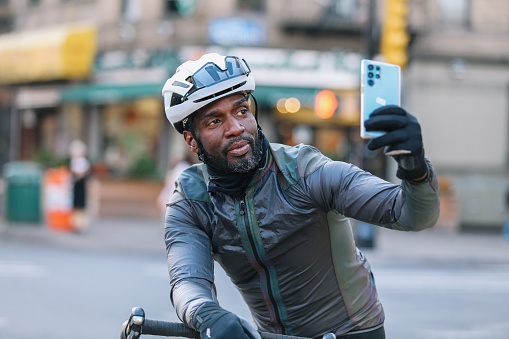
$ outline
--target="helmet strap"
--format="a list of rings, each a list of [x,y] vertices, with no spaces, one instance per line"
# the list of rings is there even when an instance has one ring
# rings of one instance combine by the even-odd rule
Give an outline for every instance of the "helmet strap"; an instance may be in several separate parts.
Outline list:
[[[193,138],[196,141],[198,149],[198,159],[204,163],[206,154],[205,152],[202,144],[198,138],[195,131],[194,126],[194,114],[187,119],[186,125],[188,130],[190,131]]]
[[[250,95],[254,102],[255,106],[255,119],[257,123],[258,137],[261,137],[262,135],[262,129],[258,122],[258,104],[256,99],[252,93],[248,94]]]

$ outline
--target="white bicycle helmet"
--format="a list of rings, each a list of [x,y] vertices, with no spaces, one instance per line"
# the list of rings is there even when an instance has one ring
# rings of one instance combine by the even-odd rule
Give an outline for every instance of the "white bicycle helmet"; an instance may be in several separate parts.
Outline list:
[[[174,75],[167,80],[162,90],[162,94],[164,99],[164,105],[167,118],[179,133],[183,133],[188,117],[199,109],[216,100],[234,93],[241,92],[250,93],[254,91],[255,87],[255,82],[249,67],[244,59],[234,56],[223,56],[216,53],[210,53],[202,56],[199,60],[193,61],[188,61],[179,66]]]

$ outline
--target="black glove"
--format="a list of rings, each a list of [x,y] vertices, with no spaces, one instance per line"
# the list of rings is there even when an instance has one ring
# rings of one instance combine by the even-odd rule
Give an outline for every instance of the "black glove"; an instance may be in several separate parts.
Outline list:
[[[222,308],[214,302],[206,302],[198,308],[193,319],[193,324],[200,332],[201,339],[221,339],[225,338],[232,339],[261,339],[260,335],[248,321]]]
[[[365,127],[367,131],[382,131],[387,133],[370,141],[368,145],[368,149],[373,150],[386,146],[385,153],[394,157],[398,164],[397,177],[404,180],[416,180],[425,178],[428,168],[424,156],[424,152],[420,125],[415,117],[407,112],[401,107],[393,105],[387,105],[379,108],[372,112],[370,118],[365,121]]]

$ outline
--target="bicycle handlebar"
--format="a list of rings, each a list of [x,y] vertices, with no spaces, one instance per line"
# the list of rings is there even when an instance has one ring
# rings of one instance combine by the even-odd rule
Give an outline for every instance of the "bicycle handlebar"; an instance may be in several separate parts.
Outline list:
[[[190,328],[184,324],[157,320],[146,319],[143,309],[136,307],[132,309],[132,311],[129,320],[125,321],[122,326],[120,339],[138,339],[142,335],[151,335],[171,337],[180,337],[200,339],[200,333]],[[262,339],[312,339],[308,338],[279,334],[275,334],[264,332],[259,332]],[[329,333],[322,337],[325,339],[335,338],[335,335]]]
[[[181,323],[176,323],[154,320],[146,319],[141,334],[147,335],[172,336],[200,339],[200,333],[192,329]],[[307,338],[268,333],[264,332],[259,332],[262,338],[263,339],[310,339],[312,338]]]
[[[142,327],[141,335],[155,335],[171,337],[180,337],[200,339],[200,333],[188,327],[182,323],[174,323],[170,322],[147,319],[146,318],[144,324]],[[312,339],[310,338],[306,338],[279,334],[275,334],[264,332],[259,332],[262,339]]]
[[[190,328],[182,323],[176,323],[154,320],[146,319],[143,325],[141,334],[152,335],[164,336],[171,337],[171,336],[178,337],[193,338],[200,339],[200,333]]]

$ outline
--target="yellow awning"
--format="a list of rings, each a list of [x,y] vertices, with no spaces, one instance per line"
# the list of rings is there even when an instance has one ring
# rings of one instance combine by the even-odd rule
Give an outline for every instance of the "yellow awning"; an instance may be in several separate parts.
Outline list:
[[[0,83],[5,84],[66,79],[85,79],[91,72],[96,51],[96,28],[89,25],[80,25],[34,31],[30,31],[0,35]]]

